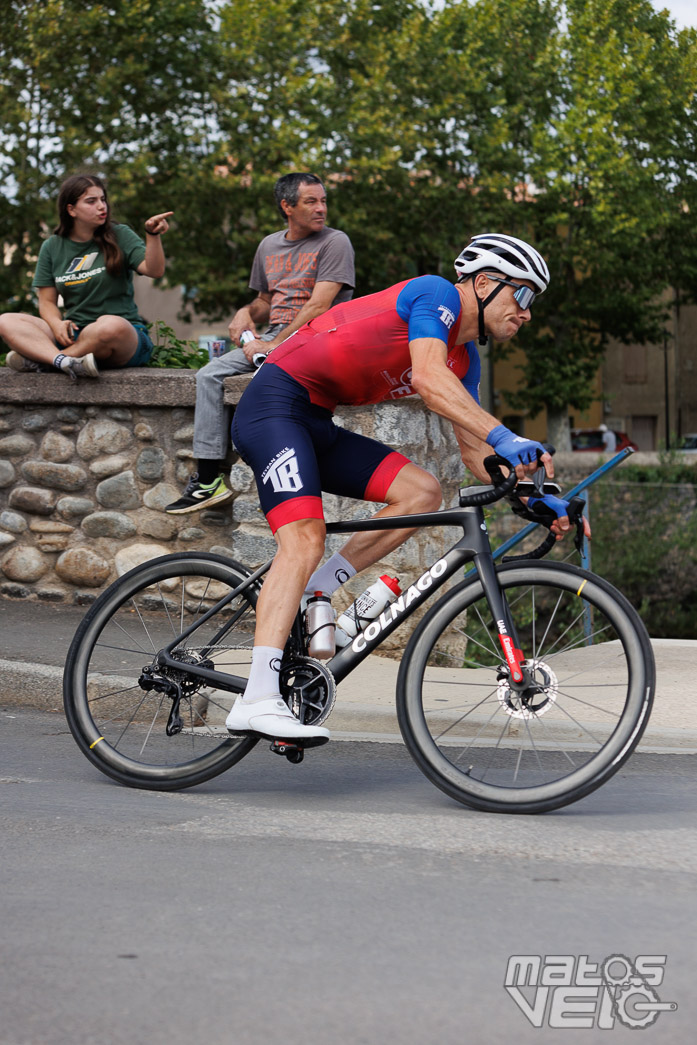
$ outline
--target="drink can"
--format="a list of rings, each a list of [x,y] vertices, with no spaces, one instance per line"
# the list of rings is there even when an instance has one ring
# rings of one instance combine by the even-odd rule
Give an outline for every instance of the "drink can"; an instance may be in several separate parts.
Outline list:
[[[199,340],[199,347],[207,349],[209,358],[211,360],[218,358],[223,355],[229,350],[228,345],[228,339],[224,337],[203,336]]]

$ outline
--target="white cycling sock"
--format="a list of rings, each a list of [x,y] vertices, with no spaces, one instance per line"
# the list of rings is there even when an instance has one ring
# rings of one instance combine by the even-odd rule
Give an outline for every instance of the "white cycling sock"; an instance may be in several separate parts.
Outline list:
[[[356,574],[356,569],[337,551],[321,566],[315,572],[310,579],[305,589],[306,593],[313,594],[317,591],[321,591],[325,594],[330,596],[348,580]]]
[[[254,646],[252,653],[252,663],[248,682],[242,699],[247,702],[252,702],[266,699],[279,694],[279,675],[283,650],[264,646]]]

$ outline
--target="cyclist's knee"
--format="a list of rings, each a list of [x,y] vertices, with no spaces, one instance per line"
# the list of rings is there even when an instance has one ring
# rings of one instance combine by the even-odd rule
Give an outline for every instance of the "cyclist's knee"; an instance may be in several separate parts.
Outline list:
[[[439,481],[430,473],[414,465],[410,464],[399,473],[388,492],[388,503],[402,506],[401,510],[406,514],[434,511],[438,510],[442,502],[442,492]]]
[[[310,574],[316,567],[324,554],[326,535],[326,529],[324,521],[319,519],[305,519],[294,521],[278,528],[275,535],[279,548],[278,557],[285,559],[294,567],[302,568]]]

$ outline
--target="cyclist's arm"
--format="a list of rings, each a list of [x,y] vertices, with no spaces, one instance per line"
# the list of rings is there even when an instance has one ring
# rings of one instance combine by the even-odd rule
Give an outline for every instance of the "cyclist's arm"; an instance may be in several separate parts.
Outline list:
[[[500,427],[500,421],[481,408],[464,388],[460,380],[447,366],[447,347],[444,341],[436,338],[417,338],[409,342],[412,364],[411,384],[429,409],[449,420],[456,426],[483,444],[491,431]],[[481,477],[476,469],[481,466],[480,459],[475,458],[472,444],[467,443],[465,449],[468,459],[462,458],[468,468],[471,460],[475,462],[474,473]],[[529,464],[518,464],[515,470],[519,478],[535,472],[538,466],[537,461]],[[549,477],[554,474],[551,456],[545,453],[540,459]],[[456,429],[456,436],[462,452],[462,445]]]
[[[462,461],[468,470],[477,478],[486,483],[490,483],[491,479],[483,465],[483,460],[493,452],[487,443],[473,435],[459,425],[453,423],[453,429],[460,451]]]

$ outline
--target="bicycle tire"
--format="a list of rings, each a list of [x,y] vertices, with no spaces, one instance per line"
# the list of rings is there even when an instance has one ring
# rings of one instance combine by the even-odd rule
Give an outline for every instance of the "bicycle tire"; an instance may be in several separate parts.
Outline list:
[[[174,703],[167,693],[149,686],[145,672],[155,664],[155,655],[249,574],[247,568],[215,554],[182,553],[155,558],[126,573],[100,595],[81,622],[70,647],[63,677],[64,707],[69,727],[82,752],[102,773],[127,786],[153,790],[176,790],[200,784],[230,768],[254,747],[258,738],[231,738],[223,723],[236,693],[214,690],[186,672],[186,664],[207,661],[246,680],[250,662],[258,590],[255,586],[238,595],[233,602],[174,649],[173,655],[181,659],[181,670],[161,669],[154,675],[160,686],[171,686],[172,679],[181,686],[181,732],[168,736],[166,729]],[[234,629],[215,648],[207,644],[224,619],[235,618]]]
[[[504,590],[521,643],[539,690],[522,698],[510,687],[496,628],[478,576],[464,582],[443,596],[422,620],[407,645],[398,678],[397,703],[399,725],[407,748],[426,777],[452,798],[468,806],[489,812],[536,813],[559,808],[582,798],[606,782],[632,754],[648,722],[655,686],[654,656],[645,627],[631,604],[608,582],[568,563],[536,563],[497,566],[498,580]]]

